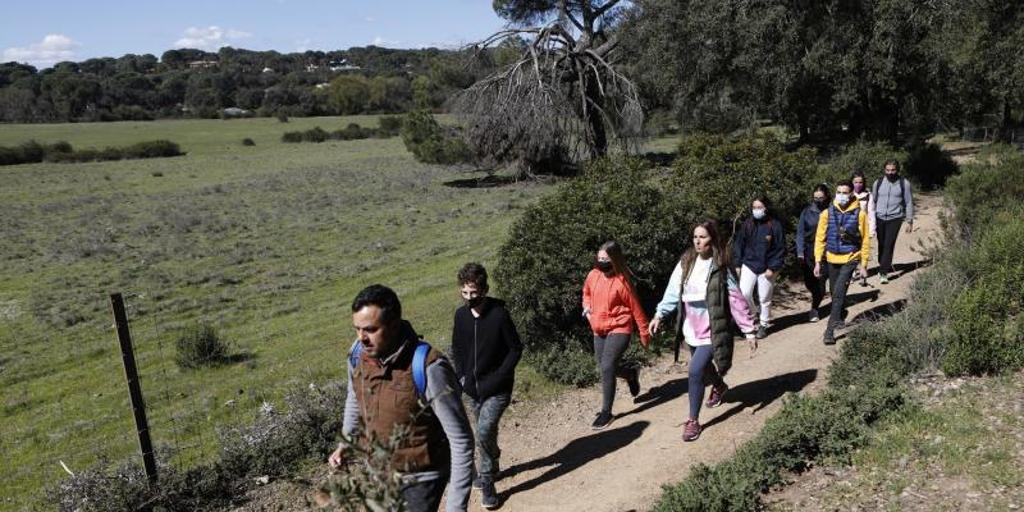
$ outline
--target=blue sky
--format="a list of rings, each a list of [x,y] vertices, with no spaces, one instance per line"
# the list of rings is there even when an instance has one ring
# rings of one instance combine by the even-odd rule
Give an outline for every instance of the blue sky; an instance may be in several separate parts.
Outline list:
[[[37,0],[32,2],[6,2],[0,22],[0,62],[15,60],[43,68],[63,59],[78,61],[94,57],[150,53],[158,56],[171,48],[194,47],[214,51],[223,46],[260,50],[276,50],[284,53],[309,50],[332,50],[372,44],[397,48],[411,48],[429,46],[452,47],[482,39],[503,26],[503,21],[494,14],[490,0],[209,0],[137,1],[97,0]]]

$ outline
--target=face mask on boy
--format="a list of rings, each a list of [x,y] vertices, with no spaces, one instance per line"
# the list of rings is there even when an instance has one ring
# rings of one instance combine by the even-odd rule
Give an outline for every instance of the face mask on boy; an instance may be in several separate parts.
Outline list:
[[[760,219],[764,218],[766,213],[765,209],[761,208],[753,208],[752,211],[753,218],[760,220]]]
[[[845,207],[850,202],[849,194],[841,193],[837,193],[835,197],[836,197],[836,202],[841,206]]]

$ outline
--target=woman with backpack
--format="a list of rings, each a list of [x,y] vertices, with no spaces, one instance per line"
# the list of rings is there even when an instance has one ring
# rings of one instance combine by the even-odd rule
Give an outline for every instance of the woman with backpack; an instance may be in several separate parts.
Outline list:
[[[681,333],[691,353],[688,380],[689,416],[684,425],[683,440],[689,442],[697,440],[703,430],[698,419],[706,385],[711,385],[711,391],[705,405],[710,408],[719,407],[728,388],[723,378],[731,367],[734,344],[731,320],[746,334],[752,353],[757,347],[754,325],[747,301],[741,291],[714,221],[707,220],[695,226],[692,232],[692,245],[682,255],[671,276],[663,297],[650,324],[650,333],[655,333],[660,327],[662,320],[675,311],[677,333]]]
[[[814,268],[816,261],[814,257],[814,239],[821,213],[829,207],[830,195],[828,187],[824,184],[820,184],[815,187],[811,201],[802,211],[797,225],[796,254],[801,267],[804,283],[807,289],[811,294],[811,309],[808,315],[810,322],[817,322],[819,318],[819,307],[824,297],[826,279],[814,275]]]
[[[592,425],[595,430],[602,430],[613,421],[612,411],[617,375],[626,379],[631,395],[635,397],[639,394],[640,388],[637,368],[620,369],[620,362],[632,336],[634,323],[638,326],[641,344],[646,348],[650,340],[648,321],[630,279],[634,277],[626,264],[621,246],[616,241],[607,241],[598,249],[594,267],[586,277],[583,288],[583,314],[590,324],[594,339],[594,352],[602,382],[602,407]]]
[[[775,274],[784,266],[784,236],[782,224],[769,211],[769,206],[766,198],[760,197],[753,200],[751,204],[751,215],[741,226],[734,236],[733,256],[739,278],[739,286],[752,311],[754,307],[753,295],[756,287],[760,306],[760,320],[756,335],[759,340],[766,337],[770,319],[770,310],[773,292]]]

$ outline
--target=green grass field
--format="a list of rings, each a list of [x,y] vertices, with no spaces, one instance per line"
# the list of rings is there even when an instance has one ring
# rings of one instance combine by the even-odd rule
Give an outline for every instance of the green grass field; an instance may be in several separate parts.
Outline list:
[[[0,385],[0,439],[2,495],[0,509],[19,509],[38,499],[37,492],[66,475],[59,462],[78,472],[105,457],[117,462],[138,450],[108,303],[109,292],[125,293],[155,444],[178,449],[175,463],[190,464],[216,456],[216,428],[251,420],[265,400],[275,405],[290,387],[341,377],[343,353],[352,338],[348,303],[361,287],[378,282],[393,286],[403,300],[407,316],[428,340],[447,347],[453,309],[459,304],[453,277],[461,264],[472,259],[492,266],[510,225],[523,209],[552,186],[525,182],[496,188],[454,188],[443,182],[480,175],[416,163],[398,138],[294,144],[280,143],[282,132],[312,128],[339,129],[352,122],[374,127],[374,117],[294,119],[286,124],[273,119],[172,121],[104,124],[0,125],[0,145],[67,140],[77,148],[115,146],[162,138],[180,143],[186,157],[79,164],[34,164],[0,167]],[[173,360],[177,330],[198,321],[212,322],[241,358],[237,363],[198,371],[179,371]],[[527,396],[554,389],[525,367],[519,390]],[[240,144],[246,136],[256,141],[253,148]]]

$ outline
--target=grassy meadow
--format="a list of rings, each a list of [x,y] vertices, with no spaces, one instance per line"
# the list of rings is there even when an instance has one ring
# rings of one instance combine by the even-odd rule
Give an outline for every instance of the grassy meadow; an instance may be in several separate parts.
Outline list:
[[[403,300],[406,316],[429,341],[447,347],[452,312],[459,302],[453,279],[460,264],[473,259],[492,266],[510,224],[523,209],[552,186],[526,182],[493,188],[456,188],[444,182],[480,176],[470,171],[420,164],[405,150],[400,138],[281,144],[282,132],[313,128],[338,129],[351,122],[375,127],[374,116],[341,118],[213,120],[41,125],[0,125],[0,145],[15,145],[31,138],[46,144],[65,139],[77,148],[121,146],[145,140],[166,139],[179,143],[186,157],[74,164],[34,164],[0,167],[0,431],[2,509],[19,509],[38,499],[37,491],[66,475],[60,463],[78,472],[99,460],[133,458],[137,448],[120,355],[112,326],[107,294],[125,293],[154,443],[176,450],[175,463],[188,464],[215,456],[217,428],[248,421],[267,403],[278,406],[286,390],[341,377],[343,353],[351,339],[348,302],[363,285],[379,282],[393,286]],[[209,369],[182,371],[174,363],[176,333],[199,320],[214,325],[230,344],[236,362]],[[552,387],[524,367],[520,392],[543,393]],[[256,142],[251,148],[241,144],[247,136]]]

